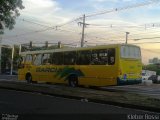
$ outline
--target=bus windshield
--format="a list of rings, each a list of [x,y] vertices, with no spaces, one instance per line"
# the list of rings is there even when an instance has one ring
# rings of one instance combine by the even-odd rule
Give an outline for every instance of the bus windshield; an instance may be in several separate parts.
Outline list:
[[[122,46],[121,47],[121,58],[128,58],[141,59],[141,55],[140,48],[135,46],[130,46],[124,45]]]

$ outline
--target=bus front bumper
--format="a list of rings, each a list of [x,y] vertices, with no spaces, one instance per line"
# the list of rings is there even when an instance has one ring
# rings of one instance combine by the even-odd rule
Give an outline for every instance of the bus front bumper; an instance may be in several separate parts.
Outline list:
[[[117,80],[117,85],[127,85],[138,84],[142,83],[142,79],[122,79],[118,77]]]

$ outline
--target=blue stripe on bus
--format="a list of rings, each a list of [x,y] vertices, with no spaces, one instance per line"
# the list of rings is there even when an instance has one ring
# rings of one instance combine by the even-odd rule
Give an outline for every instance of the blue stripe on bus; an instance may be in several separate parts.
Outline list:
[[[117,78],[117,85],[129,85],[142,83],[142,79],[123,79]]]

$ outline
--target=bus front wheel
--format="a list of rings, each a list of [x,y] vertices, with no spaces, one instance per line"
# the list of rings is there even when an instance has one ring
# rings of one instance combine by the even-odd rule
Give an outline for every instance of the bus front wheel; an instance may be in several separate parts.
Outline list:
[[[78,85],[78,77],[75,75],[70,75],[68,78],[69,86],[72,87],[77,87]]]
[[[30,73],[29,73],[27,74],[26,75],[26,79],[27,83],[32,83],[32,77]]]

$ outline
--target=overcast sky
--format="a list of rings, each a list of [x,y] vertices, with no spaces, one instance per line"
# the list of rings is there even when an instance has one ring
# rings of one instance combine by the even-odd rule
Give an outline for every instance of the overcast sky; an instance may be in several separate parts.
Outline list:
[[[125,43],[125,33],[130,31],[128,43],[146,43],[144,44],[136,44],[145,49],[159,49],[159,43],[151,44],[145,42],[160,42],[160,38],[158,39],[142,39],[140,38],[147,38],[160,37],[160,14],[159,16],[160,10],[160,0],[23,0],[23,4],[26,8],[20,11],[21,15],[17,18],[15,27],[12,31],[6,30],[4,35],[2,37],[2,44],[15,44],[28,43],[29,41],[38,42],[43,42],[48,41],[56,44],[59,40],[63,43],[72,43],[75,45],[80,45],[81,33],[82,27],[77,24],[78,22],[82,22],[82,19],[73,22],[62,27],[58,27],[57,29],[52,29],[48,27],[53,27],[64,24],[71,20],[79,17],[85,14],[87,15],[108,10],[112,10],[118,8],[126,8],[126,6],[130,6],[141,3],[156,2],[155,4],[152,4],[141,7],[137,7],[130,9],[130,7],[128,9],[120,11],[114,11],[110,13],[105,14],[86,18],[86,23],[88,24],[85,30],[85,37],[86,45],[96,44],[119,43]],[[135,41],[134,39],[141,39],[140,41]],[[35,32],[40,31],[42,32]]]

